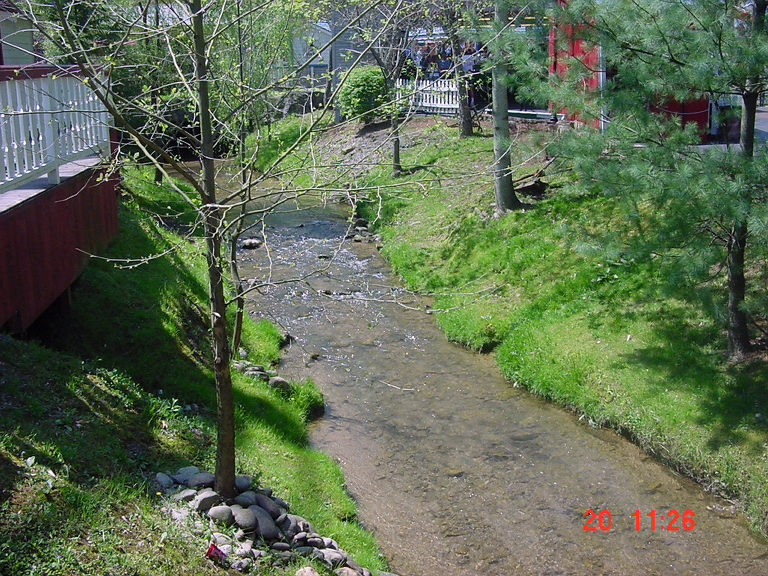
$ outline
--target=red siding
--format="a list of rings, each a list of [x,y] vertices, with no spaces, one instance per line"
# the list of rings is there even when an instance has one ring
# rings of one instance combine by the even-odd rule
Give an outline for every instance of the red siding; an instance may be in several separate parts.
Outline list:
[[[95,253],[105,247],[117,234],[117,176],[107,177],[104,169],[89,169],[0,214],[0,327],[5,326],[15,331],[23,331],[65,291],[84,269],[88,259],[87,253]]]
[[[580,61],[585,69],[595,71],[585,77],[582,82],[586,92],[599,90],[600,84],[599,74],[600,60],[598,47],[589,45],[579,38],[581,26],[554,24],[550,30],[549,40],[550,74],[564,77],[568,70],[569,65],[573,65],[574,61]],[[673,116],[679,116],[683,124],[696,123],[703,142],[707,139],[710,127],[709,99],[693,98],[684,102],[667,102],[662,106],[655,104],[650,104],[653,112],[663,112]],[[565,115],[568,120],[580,121],[579,115],[570,110],[563,108],[557,112]],[[595,120],[590,124],[595,128],[599,128],[599,121]],[[557,0],[562,7],[566,4],[568,0]]]
[[[702,139],[706,139],[710,126],[710,103],[708,98],[701,98],[688,100],[684,102],[672,101],[667,102],[662,106],[652,106],[651,111],[679,117],[684,126],[691,123],[696,124]]]
[[[598,70],[600,65],[599,58],[599,49],[595,46],[591,46],[579,38],[581,28],[570,24],[562,25],[554,24],[550,30],[549,41],[549,52],[550,62],[549,71],[550,75],[565,76],[569,68],[575,61],[579,61],[585,70],[593,71],[581,80],[585,92],[593,92],[598,90],[600,86]],[[563,108],[556,112],[565,115],[568,120],[581,121],[578,114]],[[590,124],[595,128],[599,128],[599,120],[595,119]],[[564,1],[560,0],[560,4],[565,5]]]

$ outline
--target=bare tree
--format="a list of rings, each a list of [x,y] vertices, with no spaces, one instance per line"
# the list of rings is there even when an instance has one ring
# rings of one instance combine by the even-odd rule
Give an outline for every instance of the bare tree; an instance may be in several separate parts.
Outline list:
[[[104,3],[99,0],[54,0],[50,5],[27,0],[24,8],[48,46],[47,57],[50,64],[76,64],[87,83],[110,112],[125,141],[125,148],[135,151],[164,175],[175,174],[165,182],[194,210],[203,233],[206,254],[213,371],[216,391],[218,425],[215,488],[224,498],[234,496],[235,458],[234,403],[230,366],[231,354],[225,285],[227,268],[236,271],[234,246],[239,233],[276,206],[307,192],[306,188],[289,193],[259,191],[255,183],[275,172],[269,169],[257,177],[249,170],[256,157],[246,158],[242,142],[246,127],[257,123],[267,107],[267,93],[277,85],[297,82],[313,55],[276,79],[269,73],[289,48],[299,16],[290,8],[272,1],[218,0],[204,4],[199,0],[145,0],[138,4]],[[224,190],[217,185],[217,154],[228,151],[233,141],[240,152],[236,179]],[[105,42],[86,35],[87,25],[97,14]],[[181,143],[197,162],[182,162],[174,145]],[[235,272],[236,300],[246,293]],[[147,47],[157,48],[149,59],[145,53]],[[314,117],[307,133],[320,121]],[[243,54],[243,46],[249,47],[250,56]],[[181,179],[186,186],[179,186],[175,178]],[[256,57],[262,66],[252,66]],[[231,250],[223,250],[229,240]]]

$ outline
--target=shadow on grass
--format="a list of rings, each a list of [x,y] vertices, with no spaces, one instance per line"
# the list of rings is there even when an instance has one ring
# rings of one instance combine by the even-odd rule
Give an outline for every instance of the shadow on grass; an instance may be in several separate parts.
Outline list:
[[[5,454],[0,451],[0,506],[10,498],[11,494],[10,488],[17,480],[22,471],[21,467],[19,466]]]
[[[107,372],[98,373],[90,370],[75,359],[33,345],[6,338],[0,340],[0,356],[4,370],[4,379],[9,385],[8,392],[2,396],[6,409],[0,427],[3,438],[1,457],[2,475],[7,478],[13,468],[19,469],[18,463],[34,457],[33,465],[44,467],[74,482],[88,482],[95,477],[107,477],[124,470],[138,473],[144,463],[173,459],[174,455],[155,445],[150,424],[146,419],[140,394],[132,384]],[[25,480],[25,476],[17,474],[8,486]],[[45,363],[46,371],[38,370],[40,363]]]
[[[95,365],[124,374],[146,391],[168,399],[178,398],[181,404],[197,403],[210,408],[204,411],[209,427],[215,427],[215,393],[206,305],[205,258],[192,244],[175,236],[161,237],[154,217],[148,222],[138,222],[134,212],[121,208],[121,235],[110,248],[108,256],[120,263],[126,259],[148,259],[141,265],[129,268],[118,268],[111,262],[93,260],[74,289],[72,309],[64,314],[56,313],[39,324],[38,334],[48,346],[86,359]],[[247,413],[257,415],[281,437],[302,446],[307,441],[302,421],[277,398],[265,391],[252,394],[236,391],[236,401]],[[139,209],[153,213],[159,202],[143,200]],[[98,397],[81,399],[94,409],[105,404]],[[175,242],[180,243],[161,257],[146,258],[162,252]],[[173,463],[191,452],[168,456]],[[235,376],[238,381],[248,381],[246,376]],[[88,394],[100,393],[95,387]],[[116,416],[104,414],[107,419]]]
[[[190,401],[208,401],[211,397],[202,384],[211,381],[210,372],[204,364],[208,354],[201,352],[201,344],[206,344],[207,326],[203,307],[207,299],[206,287],[193,274],[182,252],[193,248],[181,239],[161,239],[156,226],[138,222],[126,209],[121,208],[121,234],[110,248],[107,257],[114,261],[92,261],[73,290],[73,304],[69,315],[45,319],[44,333],[40,334],[46,345],[124,372],[144,388],[151,391],[163,390],[178,394],[191,395]],[[175,240],[181,243],[161,257],[154,256],[171,247]]]
[[[768,421],[755,416],[768,414],[768,367],[763,363],[732,365],[726,363],[724,350],[712,350],[712,342],[724,343],[724,337],[716,327],[708,326],[702,327],[692,324],[682,311],[666,311],[657,312],[651,319],[655,328],[657,345],[647,346],[623,357],[624,360],[650,370],[648,374],[657,375],[646,381],[653,392],[660,394],[675,390],[694,398],[701,415],[696,423],[709,430],[708,447],[714,450],[728,445],[739,444],[750,452],[763,453],[762,444],[749,434],[755,432],[762,436],[766,435]]]

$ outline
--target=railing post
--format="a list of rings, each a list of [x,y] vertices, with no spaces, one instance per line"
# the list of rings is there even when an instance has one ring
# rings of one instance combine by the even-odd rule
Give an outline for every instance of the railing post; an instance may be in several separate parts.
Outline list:
[[[56,117],[54,105],[56,100],[52,95],[57,83],[55,78],[45,77],[40,79],[41,83],[42,103],[42,112],[44,120],[43,145],[45,156],[45,164],[53,167],[47,174],[48,181],[49,185],[54,185],[60,183],[59,163],[58,128],[58,122]]]
[[[8,163],[10,140],[9,136],[10,130],[10,119],[8,115],[7,103],[9,102],[8,86],[8,82],[0,82],[0,183],[8,181],[12,179],[11,170]]]

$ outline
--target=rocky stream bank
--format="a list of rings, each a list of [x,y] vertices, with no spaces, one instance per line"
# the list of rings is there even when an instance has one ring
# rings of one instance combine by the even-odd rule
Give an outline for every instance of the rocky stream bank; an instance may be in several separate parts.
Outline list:
[[[213,490],[214,474],[189,465],[174,472],[157,472],[153,482],[156,493],[162,496],[162,510],[193,537],[200,539],[207,558],[221,567],[249,573],[267,565],[283,566],[300,558],[312,559],[323,564],[338,576],[372,576],[371,572],[358,564],[331,538],[320,535],[306,518],[290,513],[290,504],[273,494],[271,488],[255,486],[252,477],[243,474],[236,477],[237,497],[228,501]],[[309,565],[296,572],[296,576],[316,576],[317,572]],[[379,571],[379,576],[387,576]]]

